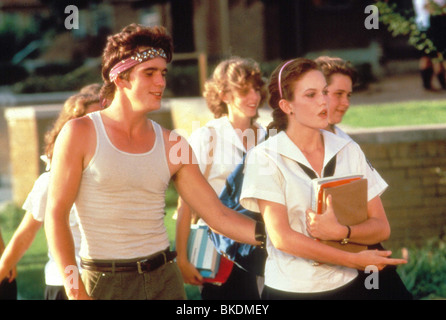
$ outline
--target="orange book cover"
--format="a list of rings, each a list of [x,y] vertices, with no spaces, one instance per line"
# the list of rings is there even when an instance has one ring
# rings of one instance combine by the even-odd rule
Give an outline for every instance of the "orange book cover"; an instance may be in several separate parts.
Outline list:
[[[318,200],[317,209],[317,213],[320,214],[323,212],[323,193],[325,189],[339,186],[347,184],[354,181],[360,180],[362,178],[359,176],[354,176],[352,177],[344,178],[339,180],[331,181],[325,183],[321,185],[320,186],[317,198]]]
[[[351,175],[343,177],[315,179],[314,184],[312,204],[313,210],[321,215],[326,209],[326,197],[330,194],[332,198],[333,209],[338,220],[341,224],[350,226],[361,223],[366,220],[368,216],[367,209],[367,180],[360,175]],[[340,241],[324,241],[321,242],[339,249],[352,252],[358,252],[367,249],[367,246],[353,243],[341,244]]]
[[[312,181],[312,185],[311,206],[312,210],[318,213],[322,213],[322,196],[324,188],[332,187],[345,184],[354,181],[361,179],[364,176],[357,174],[348,175],[336,177],[332,177],[313,179]]]

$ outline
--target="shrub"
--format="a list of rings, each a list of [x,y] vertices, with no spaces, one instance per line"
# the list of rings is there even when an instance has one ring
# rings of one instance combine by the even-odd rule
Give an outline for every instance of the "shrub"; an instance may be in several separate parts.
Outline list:
[[[69,91],[75,91],[88,84],[95,83],[102,83],[100,68],[98,65],[92,66],[85,65],[65,74],[57,74],[49,76],[40,76],[34,75],[21,82],[16,83],[13,87],[13,91],[16,93],[33,93],[46,92]]]
[[[10,63],[6,62],[7,63],[0,63],[0,85],[10,85],[23,80],[27,78],[29,74],[28,73],[24,67],[20,65],[14,65]]]
[[[407,264],[399,267],[398,271],[407,288],[413,295],[414,299],[433,298],[446,298],[446,241],[435,239],[427,242],[426,245],[421,248],[413,248],[409,250],[409,260]]]
[[[6,203],[0,210],[0,226],[4,231],[9,230],[7,231],[12,231],[16,230],[22,220],[25,213],[25,210],[24,210],[12,203]]]

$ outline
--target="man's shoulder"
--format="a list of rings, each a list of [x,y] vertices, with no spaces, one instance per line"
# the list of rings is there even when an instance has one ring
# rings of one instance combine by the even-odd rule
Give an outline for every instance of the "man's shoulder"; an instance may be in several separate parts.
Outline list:
[[[164,141],[165,141],[166,146],[170,148],[178,144],[179,143],[185,146],[188,146],[189,144],[186,138],[174,130],[167,129],[163,127],[161,127]]]
[[[94,125],[91,119],[87,116],[83,116],[83,117],[72,119],[68,121],[67,122],[63,127],[67,129],[65,130],[72,130],[79,131],[90,130],[94,128]]]
[[[65,124],[58,135],[57,140],[61,140],[59,143],[69,144],[71,146],[75,146],[84,147],[87,145],[86,141],[96,141],[95,137],[96,133],[93,122],[87,117],[83,117],[70,120]]]
[[[178,133],[173,130],[162,128],[163,138],[167,156],[169,164],[174,166],[176,168],[175,171],[184,165],[187,164],[197,163],[194,153],[188,141],[185,137]]]

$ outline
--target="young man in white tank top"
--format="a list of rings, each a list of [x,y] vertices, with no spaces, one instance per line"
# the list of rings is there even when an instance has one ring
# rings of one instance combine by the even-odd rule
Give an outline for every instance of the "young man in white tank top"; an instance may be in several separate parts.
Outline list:
[[[169,250],[169,243],[163,220],[165,191],[171,178],[181,197],[190,204],[211,227],[241,242],[259,244],[255,222],[223,206],[215,193],[203,177],[193,157],[193,153],[186,140],[161,127],[147,118],[147,113],[159,109],[166,84],[167,63],[171,61],[172,53],[171,39],[162,27],[151,28],[132,24],[116,35],[109,37],[103,56],[103,75],[104,83],[102,95],[108,107],[93,115],[68,122],[57,139],[53,158],[52,177],[49,192],[46,227],[48,242],[60,271],[66,279],[65,286],[69,299],[185,299],[182,278],[174,261],[175,253]],[[81,280],[76,272],[73,245],[67,220],[69,210],[74,202],[77,206],[82,234],[81,255],[84,272]]]

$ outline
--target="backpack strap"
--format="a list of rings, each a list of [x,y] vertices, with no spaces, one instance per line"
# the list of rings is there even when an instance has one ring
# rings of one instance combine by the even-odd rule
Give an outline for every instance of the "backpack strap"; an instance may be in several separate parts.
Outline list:
[[[324,177],[326,177],[333,176],[335,171],[336,163],[336,154],[327,164],[324,169],[323,176]],[[312,179],[316,179],[317,177],[313,170],[304,165],[299,162],[297,162],[304,172]]]

